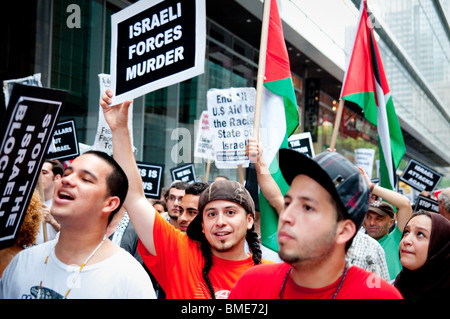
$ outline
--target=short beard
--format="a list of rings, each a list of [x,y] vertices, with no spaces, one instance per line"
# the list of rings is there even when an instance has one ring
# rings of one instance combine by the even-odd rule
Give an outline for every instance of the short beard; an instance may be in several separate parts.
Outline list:
[[[286,254],[282,251],[280,249],[279,253],[279,257],[285,262],[289,264],[294,264],[299,262],[300,261],[300,257],[297,253],[297,255],[292,255]]]
[[[221,242],[219,242],[219,247],[214,246],[214,248],[210,243],[211,248],[212,248],[218,252],[220,252],[222,253],[230,251],[230,250],[235,247],[231,245],[224,244]]]
[[[334,240],[336,236],[336,228],[326,237],[319,241],[312,247],[307,248],[304,253],[300,252],[286,253],[281,246],[279,252],[279,256],[282,260],[291,265],[295,265],[300,266],[300,265],[307,266],[315,265],[327,259],[335,248],[335,244]],[[317,254],[319,248],[321,249]]]

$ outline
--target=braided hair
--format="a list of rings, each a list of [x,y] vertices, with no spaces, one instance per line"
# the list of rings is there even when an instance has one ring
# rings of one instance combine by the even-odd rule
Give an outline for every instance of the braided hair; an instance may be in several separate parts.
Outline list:
[[[214,289],[208,275],[211,269],[212,265],[212,260],[211,247],[205,236],[201,243],[201,247],[202,255],[205,261],[205,263],[202,271],[202,275],[205,281],[211,295],[211,299],[215,299],[215,294]],[[262,254],[258,238],[258,234],[257,234],[253,225],[251,229],[247,230],[246,237],[250,250],[252,254],[252,258],[255,265],[261,264],[261,260]]]

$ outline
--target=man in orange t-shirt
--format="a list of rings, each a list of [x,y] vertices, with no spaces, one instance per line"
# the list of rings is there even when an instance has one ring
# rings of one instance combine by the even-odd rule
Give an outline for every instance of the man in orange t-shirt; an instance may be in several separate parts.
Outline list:
[[[142,186],[142,182],[133,153],[128,126],[128,109],[132,100],[110,107],[112,92],[107,89],[100,102],[106,119],[112,132],[113,156],[126,173],[129,181],[129,190],[124,206],[139,237],[138,250],[145,263],[165,292],[168,298],[226,298],[234,283],[246,269],[263,262],[257,234],[254,229],[255,210],[253,201],[247,190],[240,184],[234,181],[220,181],[212,183],[201,195],[199,201],[199,215],[188,225],[187,236],[166,223],[159,215],[145,197]],[[247,239],[252,255],[245,253],[245,243]]]
[[[202,253],[200,243],[192,240],[183,233],[173,227],[165,221],[158,215],[156,215],[154,226],[154,240],[156,251],[156,257],[150,254],[140,241],[138,245],[138,251],[149,270],[150,270],[166,293],[167,299],[192,298],[199,299],[211,298],[211,293],[202,275],[202,271],[205,263]],[[233,285],[242,274],[246,270],[255,264],[251,256],[247,255],[244,259],[238,260],[229,260],[212,255],[212,266],[208,275],[215,293],[215,299],[226,298]]]
[[[253,226],[254,214],[254,204],[248,191],[240,184],[234,181],[218,181],[210,185],[201,195],[199,199],[199,213],[188,227],[187,236],[164,221],[160,216],[156,215],[153,231],[156,255],[151,254],[140,241],[137,249],[147,266],[166,293],[168,299],[177,298],[227,298],[232,287],[239,277],[248,269],[256,264],[269,262],[261,259],[261,253],[258,240]],[[246,235],[253,255],[248,255],[244,249]],[[211,269],[203,275],[205,267]]]

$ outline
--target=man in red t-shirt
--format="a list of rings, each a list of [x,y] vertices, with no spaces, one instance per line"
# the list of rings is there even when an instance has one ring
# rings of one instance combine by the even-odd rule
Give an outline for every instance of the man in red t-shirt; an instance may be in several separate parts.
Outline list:
[[[301,153],[287,149],[280,149],[279,154],[279,164],[283,176],[290,187],[284,198],[284,210],[280,213],[277,237],[280,257],[286,262],[279,264],[258,266],[248,270],[237,282],[229,295],[230,299],[319,298],[402,298],[398,290],[376,275],[356,266],[346,264],[345,255],[356,232],[361,226],[368,208],[369,198],[368,186],[357,168],[340,154],[333,152],[322,153],[311,159]]]
[[[163,289],[167,298],[226,298],[233,285],[245,270],[257,264],[267,262],[262,259],[258,238],[254,225],[255,211],[254,203],[248,191],[240,184],[234,181],[219,181],[212,184],[200,195],[198,206],[199,214],[192,220],[187,229],[187,235],[165,222],[145,197],[142,186],[142,181],[135,160],[130,139],[130,133],[127,126],[130,101],[110,107],[112,92],[107,89],[100,102],[106,119],[112,132],[113,151],[114,157],[126,173],[129,181],[129,190],[124,206],[139,237],[138,250],[144,262]],[[245,243],[247,239],[252,255],[245,253]]]

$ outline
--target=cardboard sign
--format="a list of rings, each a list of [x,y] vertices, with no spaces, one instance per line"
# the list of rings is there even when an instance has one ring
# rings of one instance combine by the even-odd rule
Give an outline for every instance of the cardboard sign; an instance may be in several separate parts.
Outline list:
[[[306,155],[311,158],[315,156],[315,154],[312,140],[311,133],[309,132],[303,132],[305,133],[301,133],[292,135],[288,138],[288,142],[289,148],[299,152]]]
[[[355,166],[362,168],[366,173],[368,175],[369,179],[372,179],[373,166],[375,154],[375,149],[365,148],[354,149],[355,157]]]
[[[421,195],[419,195],[416,201],[416,204],[414,210],[417,211],[423,209],[421,210],[429,211],[437,213],[439,213],[439,202],[437,201]]]
[[[0,248],[7,247],[14,243],[17,233],[24,218],[31,197],[34,190],[40,173],[44,158],[59,117],[61,107],[68,93],[55,90],[16,84],[12,92],[6,114],[2,122],[0,129],[1,144],[0,149]]]
[[[111,62],[112,90],[115,94],[113,104],[122,103],[158,89],[189,79],[204,72],[204,67],[206,40],[206,17],[205,0],[141,0],[131,5],[111,16],[112,28]]]
[[[194,157],[207,159],[214,160],[214,153],[212,147],[211,133],[208,114],[208,111],[203,111],[200,118],[200,122],[195,139]]]
[[[208,115],[215,158],[215,163],[218,168],[222,168],[221,166],[228,168],[232,165],[244,165],[248,166],[249,160],[245,154],[245,148],[253,132],[254,112],[256,93],[255,88],[231,88],[227,89],[210,89],[207,93]]]
[[[187,164],[185,165],[179,166],[170,170],[173,182],[174,181],[181,181],[189,183],[193,183],[196,182],[196,179],[194,166],[191,162],[191,164]]]
[[[442,177],[442,175],[433,170],[426,166],[412,159],[411,159],[404,171],[400,179],[402,181],[419,191],[425,191],[432,192],[439,183]]]
[[[47,153],[47,159],[57,159],[63,161],[72,159],[78,156],[80,153],[79,149],[75,123],[74,120],[68,120],[57,124],[51,143]]]
[[[161,183],[164,170],[164,165],[156,165],[139,162],[137,164],[140,175],[142,180],[144,192],[147,198],[159,199],[161,195]]]

